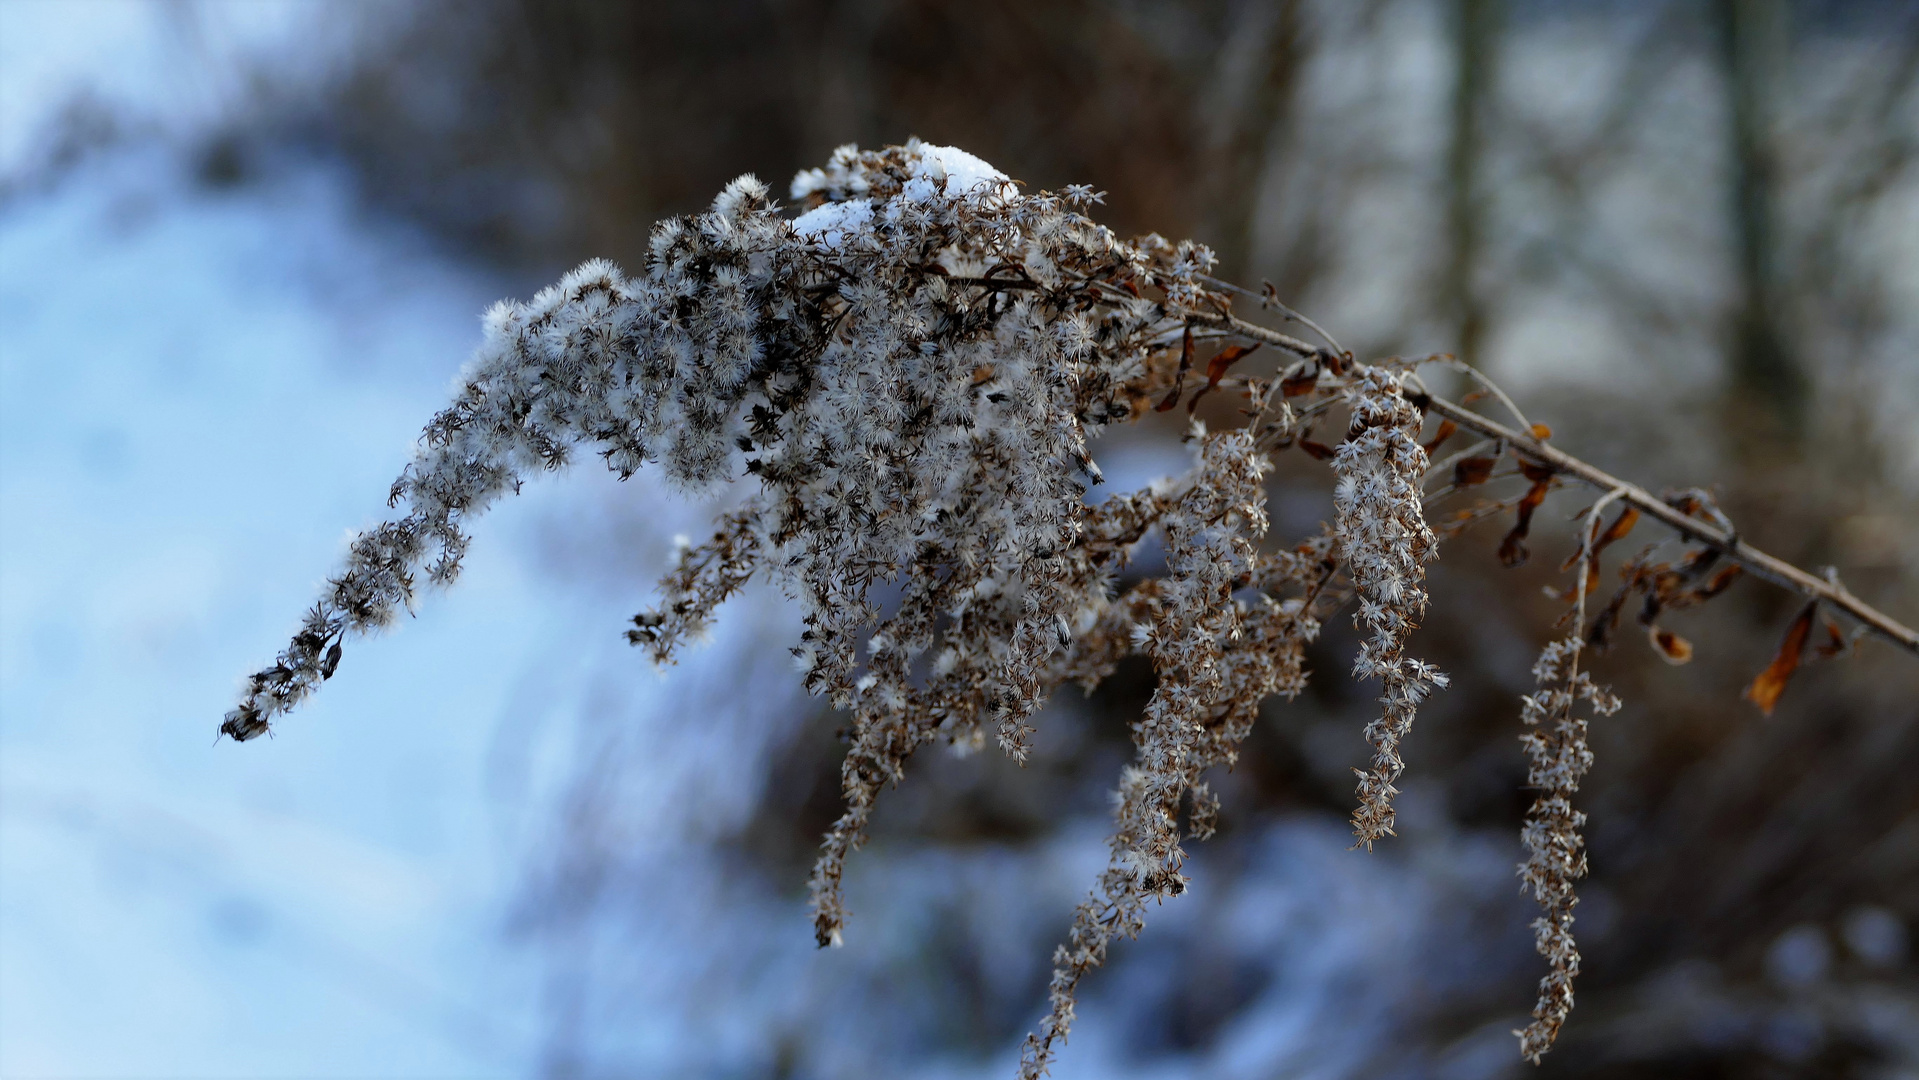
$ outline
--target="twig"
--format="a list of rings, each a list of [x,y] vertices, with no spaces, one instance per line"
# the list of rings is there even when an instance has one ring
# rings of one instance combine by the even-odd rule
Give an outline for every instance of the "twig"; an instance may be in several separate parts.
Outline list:
[[[1530,432],[1533,426],[1516,404],[1499,386],[1471,365],[1446,353],[1428,359],[1466,375],[1479,384],[1482,388],[1496,397],[1519,423],[1522,428]],[[1421,389],[1425,388],[1422,380]]]
[[[1451,455],[1442,461],[1429,466],[1425,480],[1429,480],[1436,476],[1449,476],[1459,462],[1490,451],[1494,451],[1492,455],[1496,458],[1503,455],[1503,449],[1495,449],[1498,445],[1496,440],[1485,439]]]
[[[1320,337],[1338,354],[1346,355],[1346,350],[1325,330],[1310,318],[1281,302],[1274,296],[1257,293],[1238,285],[1205,275],[1200,275],[1200,280],[1210,287],[1234,293],[1257,301],[1265,308],[1276,310],[1290,321],[1296,321],[1309,328]]]
[[[1707,545],[1761,578],[1836,606],[1880,636],[1919,655],[1919,633],[1854,596],[1836,578],[1825,580],[1749,545],[1728,530],[1686,515],[1637,485],[1628,483],[1549,445],[1442,398],[1430,396],[1428,409],[1486,437],[1504,439],[1517,451],[1603,492],[1618,492],[1617,498],[1667,525],[1687,539]]]
[[[1445,399],[1428,394],[1426,408],[1486,438],[1504,440],[1514,450],[1605,493],[1621,491],[1618,498],[1672,528],[1687,539],[1707,545],[1761,578],[1833,605],[1889,641],[1919,656],[1919,632],[1888,616],[1849,592],[1837,579],[1825,580],[1743,542],[1731,531],[1686,515],[1637,485],[1625,482],[1524,432],[1517,431]],[[1249,339],[1264,342],[1305,357],[1318,357],[1327,352],[1284,334],[1228,315],[1220,318],[1196,317],[1196,321],[1214,321]]]
[[[1316,346],[1297,338],[1244,320],[1229,314],[1194,313],[1191,317],[1194,323],[1226,328],[1238,335],[1272,345],[1301,357],[1315,360],[1337,372],[1344,366],[1344,358],[1323,346]]]
[[[1589,563],[1596,543],[1603,510],[1609,503],[1629,496],[1629,486],[1621,484],[1609,491],[1592,506],[1588,517],[1581,527],[1581,545],[1575,567],[1576,579],[1576,607],[1571,638],[1572,654],[1568,671],[1569,684],[1576,679],[1585,637],[1588,586],[1597,562]]]

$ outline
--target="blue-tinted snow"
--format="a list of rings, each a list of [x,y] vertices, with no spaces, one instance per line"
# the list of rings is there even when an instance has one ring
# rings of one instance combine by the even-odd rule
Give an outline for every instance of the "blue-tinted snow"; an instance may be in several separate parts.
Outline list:
[[[71,177],[51,195],[10,203],[0,218],[0,748],[0,1075],[504,1075],[521,1073],[531,1028],[524,979],[496,946],[499,896],[511,880],[485,786],[485,757],[507,690],[537,646],[569,623],[510,544],[516,507],[489,521],[461,589],[429,601],[419,622],[351,650],[329,692],[272,740],[242,747],[212,740],[240,676],[272,658],[340,551],[347,531],[372,521],[421,421],[439,406],[498,286],[438,259],[402,229],[357,217],[336,176],[317,166],[229,195],[194,190],[166,151],[126,151]]]

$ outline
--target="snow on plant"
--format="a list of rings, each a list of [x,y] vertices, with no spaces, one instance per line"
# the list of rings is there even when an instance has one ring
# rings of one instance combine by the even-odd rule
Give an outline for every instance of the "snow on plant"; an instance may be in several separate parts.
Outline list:
[[[1526,825],[1524,877],[1543,905],[1538,947],[1553,965],[1521,1051],[1536,1062],[1572,1006],[1572,884],[1585,867],[1571,799],[1590,760],[1575,697],[1606,713],[1617,704],[1576,668],[1580,641],[1608,642],[1628,596],[1645,594],[1642,620],[1670,659],[1679,646],[1653,622],[1661,610],[1709,599],[1739,566],[1789,586],[1916,652],[1919,638],[1843,590],[1744,546],[1697,491],[1660,500],[1549,446],[1543,427],[1510,428],[1427,392],[1416,369],[1440,357],[1360,363],[1330,340],[1317,346],[1238,316],[1236,298],[1325,334],[1276,300],[1214,280],[1206,247],[1149,236],[1125,241],[1084,214],[1101,196],[1084,186],[1030,194],[976,156],[915,141],[873,153],[846,147],[791,186],[806,212],[789,219],[752,176],[730,183],[705,214],[661,222],[637,277],[592,260],[528,302],[496,304],[454,402],[430,421],[388,499],[394,515],[360,536],[277,662],[252,676],[220,730],[239,742],[257,737],[336,672],[345,639],[388,625],[427,585],[453,582],[467,544],[465,522],[529,476],[595,452],[622,478],[652,466],[691,492],[751,476],[759,489],[702,543],[684,545],[654,608],[635,617],[627,638],[661,664],[707,628],[724,601],[755,576],[778,585],[802,607],[804,630],[791,650],[808,690],[851,714],[841,814],[825,838],[809,884],[819,945],[838,945],[846,928],[840,882],[879,799],[917,749],[936,740],[967,749],[987,739],[1024,762],[1036,712],[1062,682],[1093,689],[1128,654],[1150,659],[1159,683],[1133,730],[1136,758],[1119,779],[1110,861],[1056,953],[1050,1011],[1022,1054],[1021,1076],[1042,1075],[1071,1029],[1078,986],[1118,937],[1138,935],[1148,906],[1184,892],[1182,839],[1210,835],[1216,808],[1205,773],[1233,762],[1264,701],[1305,687],[1304,646],[1348,603],[1364,636],[1353,673],[1382,684],[1381,712],[1364,728],[1375,758],[1360,775],[1355,847],[1390,836],[1400,747],[1420,702],[1447,679],[1405,650],[1427,604],[1422,570],[1439,543],[1427,507],[1489,480],[1508,454],[1531,483],[1524,494],[1457,513],[1439,532],[1517,507],[1501,556],[1518,563],[1532,514],[1554,486],[1577,480],[1632,508],[1581,548],[1572,635],[1547,647],[1522,714],[1537,801]],[[1102,480],[1087,445],[1097,431],[1224,390],[1244,400],[1242,418],[1219,432],[1189,421],[1196,462],[1184,477],[1089,505],[1084,492]],[[1332,464],[1335,522],[1287,547],[1266,543],[1265,478],[1275,455],[1294,448]],[[1619,593],[1588,630],[1583,618],[1602,550],[1644,512],[1692,546],[1678,564],[1632,560]],[[1799,623],[1748,696],[1770,710],[1807,635]],[[1119,590],[1120,572],[1150,533],[1165,540],[1166,570]],[[1231,373],[1259,345],[1292,358],[1263,377]],[[1461,427],[1483,440],[1435,467],[1428,455]],[[1347,433],[1335,448],[1312,439],[1318,426],[1344,418]]]
[[[1401,377],[1381,367],[1358,372],[1345,393],[1352,417],[1352,433],[1334,455],[1336,532],[1359,599],[1357,618],[1372,635],[1363,641],[1353,667],[1355,678],[1383,680],[1382,715],[1366,727],[1366,737],[1376,750],[1370,773],[1359,771],[1359,808],[1354,817],[1355,834],[1366,848],[1393,831],[1392,786],[1404,767],[1397,748],[1411,727],[1418,704],[1434,689],[1446,687],[1448,678],[1423,662],[1403,655],[1404,642],[1426,607],[1422,565],[1432,554],[1437,541],[1424,519],[1422,480],[1430,462],[1418,438],[1422,417],[1405,396]]]

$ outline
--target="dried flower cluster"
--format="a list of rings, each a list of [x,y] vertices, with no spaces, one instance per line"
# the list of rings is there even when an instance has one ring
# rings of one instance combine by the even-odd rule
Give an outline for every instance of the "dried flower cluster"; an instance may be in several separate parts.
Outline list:
[[[1539,691],[1522,699],[1523,744],[1528,758],[1528,785],[1539,793],[1528,812],[1522,835],[1528,858],[1520,867],[1520,877],[1544,912],[1533,924],[1536,948],[1551,966],[1548,974],[1542,978],[1532,1023],[1519,1033],[1522,1055],[1536,1064],[1551,1045],[1573,1005],[1572,979],[1579,973],[1580,957],[1573,938],[1574,881],[1586,874],[1587,863],[1580,829],[1587,819],[1570,801],[1594,759],[1587,742],[1587,720],[1575,713],[1575,704],[1583,698],[1598,715],[1612,715],[1622,706],[1619,700],[1578,668],[1581,642],[1577,636],[1548,643],[1531,669]]]
[[[1028,194],[988,164],[955,149],[913,142],[874,153],[845,148],[792,184],[807,211],[789,219],[752,176],[731,183],[706,213],[660,224],[637,277],[591,261],[527,303],[497,304],[454,404],[433,419],[389,497],[395,516],[353,540],[343,566],[274,665],[252,676],[221,732],[251,740],[336,672],[344,638],[388,624],[426,583],[451,583],[468,542],[462,524],[528,475],[594,451],[621,477],[654,466],[688,490],[752,476],[759,489],[700,545],[684,545],[654,609],[636,616],[627,638],[662,664],[709,626],[719,605],[755,576],[777,585],[802,606],[805,629],[792,651],[809,690],[851,714],[841,814],[824,841],[810,884],[818,943],[838,944],[846,923],[840,881],[884,788],[898,782],[913,751],[935,740],[968,749],[987,737],[1023,762],[1035,713],[1061,683],[1094,688],[1128,654],[1150,659],[1159,684],[1133,729],[1136,758],[1118,784],[1110,862],[1056,954],[1050,1012],[1022,1054],[1022,1077],[1043,1075],[1071,1028],[1078,985],[1118,937],[1139,934],[1147,905],[1184,892],[1182,836],[1209,836],[1218,810],[1205,773],[1233,762],[1264,701],[1305,687],[1304,647],[1346,603],[1365,635],[1352,671],[1383,686],[1353,822],[1359,846],[1392,834],[1401,745],[1421,701],[1447,679],[1405,649],[1427,603],[1422,569],[1437,548],[1426,505],[1487,480],[1509,452],[1533,482],[1525,496],[1463,512],[1468,519],[1519,507],[1521,527],[1562,473],[1593,482],[1576,459],[1426,393],[1409,361],[1367,364],[1238,318],[1232,298],[1257,295],[1211,280],[1208,250],[1151,236],[1125,242],[1081,213],[1100,198],[1088,188]],[[1571,797],[1590,759],[1572,701],[1615,707],[1576,667],[1577,645],[1549,645],[1523,716],[1538,801],[1526,826],[1526,879],[1544,906],[1539,945],[1554,966],[1522,1051],[1536,1061],[1571,1007],[1573,881],[1585,867]],[[1196,463],[1186,477],[1092,503],[1085,492],[1101,479],[1086,442],[1100,427],[1176,407],[1204,349],[1213,350],[1187,410],[1217,389],[1243,398],[1250,421],[1212,433],[1191,421]],[[1332,526],[1286,550],[1266,548],[1265,479],[1275,454],[1295,447],[1332,465],[1336,514]],[[1166,569],[1118,591],[1119,573],[1152,532],[1165,540]],[[1259,343],[1294,355],[1294,366],[1265,378],[1228,373]],[[1430,467],[1427,454],[1462,424],[1491,439],[1448,466]],[[1677,604],[1690,575],[1667,580],[1636,561],[1626,585]],[[1344,411],[1349,433],[1336,448],[1311,441],[1312,426]],[[1632,488],[1628,500],[1671,523],[1692,521]],[[1579,618],[1602,546],[1588,543]],[[1429,444],[1419,442],[1427,412],[1448,417]],[[1443,492],[1423,494],[1431,476],[1451,473]]]
[[[1359,597],[1356,619],[1368,633],[1352,666],[1355,678],[1382,680],[1381,715],[1364,732],[1376,751],[1370,771],[1357,770],[1359,807],[1352,821],[1360,843],[1368,847],[1394,830],[1393,786],[1404,767],[1397,748],[1410,729],[1420,701],[1449,680],[1430,665],[1403,655],[1404,642],[1426,608],[1423,565],[1434,553],[1437,541],[1424,519],[1422,484],[1429,462],[1418,437],[1423,417],[1406,398],[1401,377],[1381,367],[1359,372],[1346,391],[1352,414],[1352,433],[1334,455],[1336,534]]]

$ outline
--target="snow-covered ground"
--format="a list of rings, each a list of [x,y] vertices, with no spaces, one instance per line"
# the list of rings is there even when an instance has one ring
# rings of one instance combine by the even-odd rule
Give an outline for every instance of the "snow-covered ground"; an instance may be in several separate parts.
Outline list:
[[[440,256],[406,228],[360,214],[342,177],[323,164],[287,164],[265,182],[215,192],[195,185],[183,146],[242,93],[246,66],[278,55],[294,66],[325,60],[319,5],[0,4],[0,168],[17,179],[60,112],[87,98],[122,118],[123,144],[0,203],[0,752],[0,1076],[523,1075],[536,1034],[529,967],[501,945],[501,908],[519,872],[513,798],[490,756],[504,702],[536,699],[542,675],[527,666],[577,633],[577,603],[540,586],[515,531],[566,491],[542,486],[487,525],[462,588],[342,668],[328,695],[271,741],[240,747],[212,739],[240,676],[273,656],[352,529],[373,520],[422,420],[438,407],[500,285]]]
[[[481,544],[464,587],[343,669],[329,695],[271,742],[240,747],[212,739],[240,675],[269,659],[337,556],[346,530],[372,520],[422,418],[433,412],[476,333],[475,314],[498,287],[438,259],[401,229],[356,217],[337,177],[317,166],[232,194],[195,190],[170,151],[132,150],[99,160],[46,196],[13,202],[0,218],[0,670],[0,1075],[502,1075],[520,1072],[531,1030],[523,979],[495,947],[498,900],[514,869],[500,861],[499,815],[488,813],[487,752],[503,698],[563,618],[507,544]],[[490,524],[487,540],[516,528],[512,509]]]
[[[315,84],[346,58],[354,37],[397,8],[356,4],[349,9],[325,0],[8,0],[0,6],[0,177],[40,158],[75,110],[86,110],[119,130],[178,136],[218,121],[247,106],[268,71],[276,88],[290,93]]]

